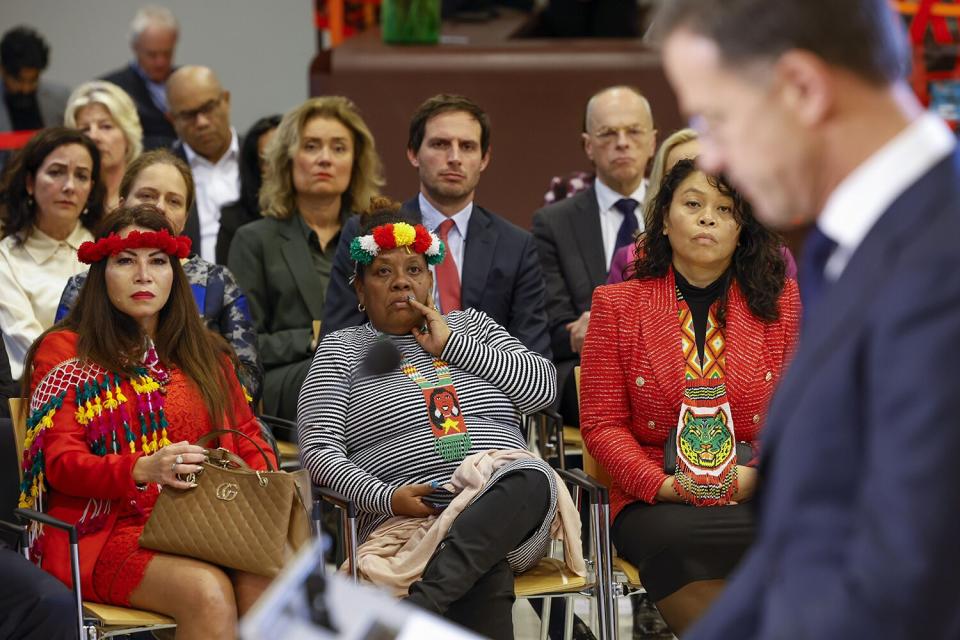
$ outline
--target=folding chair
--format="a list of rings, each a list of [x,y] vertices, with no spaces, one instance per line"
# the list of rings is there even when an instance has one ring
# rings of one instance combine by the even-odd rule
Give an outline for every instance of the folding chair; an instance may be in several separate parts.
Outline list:
[[[77,606],[77,620],[79,636],[85,640],[92,640],[175,627],[176,623],[172,618],[154,612],[97,603],[82,600],[79,569],[78,535],[75,527],[41,512],[32,509],[18,508],[13,511],[19,518],[39,523],[65,531],[69,538],[72,579]],[[15,464],[22,471],[21,464],[26,427],[28,400],[13,397],[9,402],[13,428],[12,433],[17,460],[7,460],[6,464]],[[20,494],[17,486],[15,496]]]
[[[518,599],[545,599],[541,617],[540,638],[547,639],[551,599],[563,598],[568,600],[565,624],[565,638],[571,637],[573,617],[572,599],[578,595],[595,599],[598,613],[598,639],[613,640],[616,636],[614,615],[610,607],[612,600],[611,588],[613,584],[609,560],[605,553],[610,548],[609,529],[604,525],[609,519],[609,495],[606,488],[594,482],[580,470],[567,471],[558,469],[557,472],[563,480],[574,487],[574,498],[579,509],[584,492],[589,496],[590,516],[590,552],[587,559],[587,577],[576,576],[559,558],[546,557],[531,569],[515,577],[515,594]],[[314,518],[318,517],[320,500],[340,510],[346,557],[350,559],[350,576],[357,582],[357,511],[354,502],[328,487],[315,487]]]

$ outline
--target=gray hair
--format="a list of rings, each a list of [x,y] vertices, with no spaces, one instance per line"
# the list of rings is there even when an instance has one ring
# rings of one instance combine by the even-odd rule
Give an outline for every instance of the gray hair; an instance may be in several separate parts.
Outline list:
[[[176,18],[170,10],[165,7],[151,4],[141,7],[137,12],[130,25],[130,41],[131,45],[135,45],[141,34],[151,25],[166,27],[174,31],[179,32],[179,24]]]

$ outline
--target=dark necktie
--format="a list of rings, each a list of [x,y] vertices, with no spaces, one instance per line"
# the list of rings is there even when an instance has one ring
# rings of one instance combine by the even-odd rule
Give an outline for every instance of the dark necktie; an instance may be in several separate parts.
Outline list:
[[[613,206],[624,215],[624,219],[618,231],[615,244],[615,251],[626,245],[634,244],[634,236],[639,227],[636,217],[635,212],[638,203],[635,199],[629,198],[624,198],[617,201]]]
[[[799,286],[805,317],[809,315],[821,298],[827,289],[829,284],[826,280],[824,270],[827,262],[838,245],[820,230],[818,226],[814,226],[809,233],[804,243],[799,270]]]

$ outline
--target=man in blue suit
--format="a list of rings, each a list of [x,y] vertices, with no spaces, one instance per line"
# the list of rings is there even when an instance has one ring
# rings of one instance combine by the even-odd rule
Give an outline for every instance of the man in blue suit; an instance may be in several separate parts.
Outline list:
[[[707,172],[726,172],[753,202],[762,221],[781,229],[815,221],[799,269],[806,316],[798,349],[769,409],[756,501],[759,513],[758,539],[708,614],[690,631],[688,638],[830,639],[835,638],[960,638],[960,483],[954,475],[960,459],[960,247],[960,168],[953,135],[942,121],[923,110],[904,80],[909,57],[901,24],[885,0],[671,0],[655,18],[666,70],[683,109],[701,131],[701,165]]]
[[[445,262],[435,268],[435,299],[442,313],[470,307],[486,312],[528,348],[550,358],[550,343],[544,299],[545,286],[533,235],[475,204],[474,199],[481,174],[490,160],[490,126],[486,114],[476,103],[462,96],[440,94],[427,99],[415,113],[410,124],[407,151],[408,160],[419,172],[420,194],[402,205],[412,222],[421,223],[445,240],[449,251]],[[341,232],[326,296],[322,329],[324,334],[367,321],[349,279],[354,269],[348,246],[359,230],[359,219],[355,215],[344,226]]]

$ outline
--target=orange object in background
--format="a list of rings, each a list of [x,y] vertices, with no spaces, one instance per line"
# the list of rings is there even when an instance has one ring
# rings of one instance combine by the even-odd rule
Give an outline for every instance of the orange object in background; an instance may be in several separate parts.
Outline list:
[[[946,120],[955,131],[960,127],[960,23],[960,4],[934,0],[920,0],[920,2],[892,2],[894,8],[904,16],[909,32],[913,63],[910,81],[914,91],[923,104]]]

